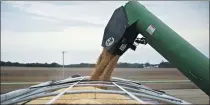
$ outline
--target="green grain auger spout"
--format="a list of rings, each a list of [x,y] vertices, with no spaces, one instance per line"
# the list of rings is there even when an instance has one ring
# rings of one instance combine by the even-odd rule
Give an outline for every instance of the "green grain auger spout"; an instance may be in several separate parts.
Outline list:
[[[129,48],[135,51],[136,47],[134,43],[146,44],[147,43],[172,64],[189,79],[195,84],[209,96],[210,94],[209,70],[209,59],[174,31],[154,15],[142,5],[137,1],[130,1],[124,6],[122,6],[115,10],[110,20],[105,29],[102,44],[102,46],[106,49],[111,53],[121,55]],[[142,34],[143,38],[137,38],[138,34]]]

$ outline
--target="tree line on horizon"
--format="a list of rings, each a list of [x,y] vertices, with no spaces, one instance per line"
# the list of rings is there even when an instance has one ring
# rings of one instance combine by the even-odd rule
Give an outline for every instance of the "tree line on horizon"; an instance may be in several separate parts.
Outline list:
[[[149,62],[143,63],[127,63],[121,62],[116,65],[116,68],[174,68],[176,67],[171,64],[172,63],[162,61],[161,63],[157,64],[150,64]],[[56,62],[50,63],[24,63],[14,62],[6,61],[8,62],[1,61],[0,67],[1,66],[9,66],[24,67],[61,67],[64,66],[57,63]],[[95,64],[89,63],[82,63],[78,64],[74,64],[64,65],[66,67],[69,68],[78,68],[93,67],[95,66]]]

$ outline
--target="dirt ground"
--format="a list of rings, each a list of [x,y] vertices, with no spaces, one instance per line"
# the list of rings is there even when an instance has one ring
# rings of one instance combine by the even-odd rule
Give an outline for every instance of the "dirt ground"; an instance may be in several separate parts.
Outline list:
[[[54,68],[34,67],[1,67],[1,83],[9,82],[42,82],[52,80],[58,80],[63,79],[62,72],[62,68]],[[174,68],[115,68],[115,69],[112,76],[117,77],[134,80],[137,81],[152,81],[157,80],[155,81],[164,80],[188,80],[183,74],[176,69]],[[201,90],[198,87],[191,82],[187,82],[181,83],[183,82],[179,82],[175,83],[141,83],[154,89],[163,90],[169,90],[174,89],[178,90],[183,89],[192,89]],[[78,74],[82,76],[88,76],[90,75],[93,68],[65,68],[64,70],[64,74],[65,78],[69,77],[74,74]],[[14,90],[31,86],[30,84],[7,85],[3,85],[1,84],[1,94],[7,92]],[[203,93],[203,95],[198,96],[198,98],[202,96],[203,96],[205,101],[204,103],[208,102],[208,96]],[[195,102],[199,102],[201,101],[197,101]]]
[[[30,67],[1,67],[1,81],[4,82],[19,82],[26,81],[24,82],[38,81],[57,80],[62,79],[62,68],[50,68]],[[112,76],[118,77],[135,80],[140,80],[144,81],[149,80],[187,80],[187,78],[180,73],[177,69],[171,68],[147,68],[143,69],[137,68],[115,68],[115,69]],[[69,77],[74,74],[80,74],[81,76],[85,76],[90,75],[93,68],[65,68],[64,70],[64,74],[65,78]]]
[[[205,105],[209,104],[210,101],[208,96],[202,91],[199,89],[171,89],[169,90],[163,90],[165,93],[166,91],[166,93],[178,98],[189,102],[195,104],[207,104]]]
[[[62,68],[54,68],[34,67],[1,67],[1,81],[2,83],[9,82],[43,82],[51,80],[58,80],[63,79],[62,70]],[[134,80],[139,81],[163,80],[188,80],[185,76],[180,73],[177,69],[173,68],[145,68],[143,69],[139,68],[115,68],[115,69],[112,76],[117,77]],[[141,83],[152,88],[157,89],[168,89],[175,88],[182,89],[189,88],[194,89],[198,87],[193,84],[192,82],[187,83]],[[78,74],[82,76],[88,76],[90,75],[93,68],[65,68],[64,71],[64,78],[70,77],[74,74]],[[13,90],[30,86],[31,85],[26,85],[19,84],[17,85],[1,85],[1,93],[7,92]]]

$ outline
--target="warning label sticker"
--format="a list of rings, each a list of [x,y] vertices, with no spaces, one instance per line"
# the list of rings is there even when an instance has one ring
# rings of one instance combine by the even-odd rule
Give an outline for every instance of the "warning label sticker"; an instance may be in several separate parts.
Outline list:
[[[151,35],[153,34],[156,29],[154,25],[150,25],[147,29],[146,31]]]
[[[124,51],[127,45],[128,44],[122,44],[119,49],[122,51]]]

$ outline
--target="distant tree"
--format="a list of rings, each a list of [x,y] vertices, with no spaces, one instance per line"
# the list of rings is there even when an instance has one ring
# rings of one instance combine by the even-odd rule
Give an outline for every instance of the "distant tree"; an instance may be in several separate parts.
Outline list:
[[[149,62],[143,63],[131,63],[121,62],[116,65],[117,68],[142,68],[150,66],[156,67],[158,66],[160,68],[174,68],[174,66],[168,62],[165,62],[163,61],[159,64],[150,64]],[[24,63],[14,62],[6,61],[8,62],[1,61],[0,67],[1,66],[12,66],[27,67],[59,67],[63,66],[55,62],[51,63],[47,64],[49,63],[37,63],[39,62],[33,63]],[[87,63],[81,63],[79,64],[73,64],[65,65],[65,67],[79,68],[84,67],[84,68],[87,67],[95,67],[95,64]]]
[[[175,68],[175,66],[168,62],[166,62],[162,61],[159,65],[158,67],[161,68]]]
[[[148,63],[147,61],[145,64],[145,67],[149,67],[150,65],[149,61]]]
[[[50,67],[59,67],[59,64],[58,64],[54,62],[50,64]]]

